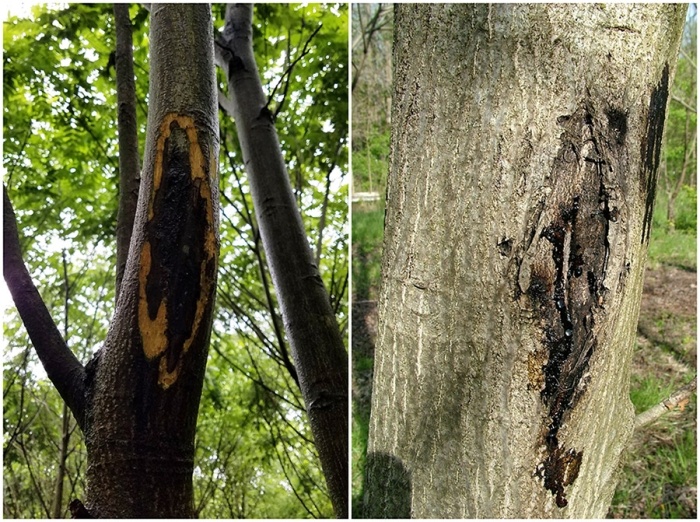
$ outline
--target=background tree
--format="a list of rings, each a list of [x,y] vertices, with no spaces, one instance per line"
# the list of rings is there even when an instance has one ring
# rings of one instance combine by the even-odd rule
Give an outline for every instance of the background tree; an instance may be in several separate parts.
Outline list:
[[[691,4],[686,24],[687,28],[681,43],[674,85],[669,106],[669,119],[670,123],[665,139],[665,150],[660,165],[659,184],[663,190],[658,204],[666,206],[667,225],[672,228],[677,227],[681,230],[690,230],[696,228],[696,222],[689,221],[683,213],[678,217],[676,209],[678,198],[682,199],[681,204],[687,202],[694,205],[697,200],[697,108],[696,100],[697,84],[697,7]],[[677,121],[678,125],[672,124]]]
[[[275,116],[262,89],[252,46],[252,4],[232,4],[227,7],[225,28],[217,44],[228,82],[229,98],[220,95],[222,107],[228,108],[236,123],[245,165],[249,175],[251,191],[260,233],[277,293],[296,368],[293,374],[302,394],[336,516],[343,519],[348,517],[348,402],[347,355],[329,298],[319,274],[317,264],[305,235],[274,126]]]
[[[393,163],[389,181],[382,289],[365,496],[369,516],[465,517],[536,516],[580,517],[605,515],[615,485],[615,469],[634,426],[628,398],[629,366],[651,219],[664,120],[685,6],[566,6],[400,6],[396,9]],[[628,66],[643,61],[638,51],[651,60],[643,70]]]
[[[52,12],[36,7],[34,17],[10,20],[5,26],[5,100],[4,159],[21,229],[29,234],[22,242],[28,265],[51,310],[63,306],[61,254],[53,245],[65,246],[71,283],[70,340],[81,360],[87,360],[105,334],[113,310],[115,262],[114,252],[117,149],[114,70],[108,63],[115,45],[111,6],[72,5]],[[256,225],[233,122],[221,117],[221,259],[215,323],[197,430],[194,475],[195,514],[202,517],[327,517],[333,514],[304,412],[304,404],[288,363],[286,342]],[[343,6],[256,5],[254,36],[258,65],[275,108],[279,107],[276,123],[305,227],[343,332],[346,326],[347,246],[346,168],[347,94],[347,15]],[[45,516],[38,498],[49,498],[55,479],[61,405],[37,366],[13,309],[6,311],[5,420],[5,514]],[[132,5],[139,148],[143,151],[148,77],[148,12]],[[85,454],[80,437],[72,436],[68,459],[68,476],[63,507],[84,490]],[[223,7],[214,7],[214,28],[223,27]],[[53,143],[51,158],[46,153],[46,142]],[[227,81],[218,70],[220,89]],[[26,459],[17,441],[26,447]],[[222,430],[232,436],[221,439]]]
[[[353,3],[352,20],[353,29],[352,52],[353,138],[353,192],[362,192],[379,193],[383,196],[388,168],[389,148],[389,128],[391,121],[391,46],[393,31],[393,8],[391,4]]]

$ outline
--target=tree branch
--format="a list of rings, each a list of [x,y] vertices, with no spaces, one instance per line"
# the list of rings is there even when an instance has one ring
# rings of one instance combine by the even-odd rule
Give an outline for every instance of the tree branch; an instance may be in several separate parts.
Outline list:
[[[116,32],[116,57],[115,61],[118,107],[119,169],[119,205],[116,230],[117,238],[117,266],[115,300],[118,300],[120,287],[128,256],[139,191],[140,175],[136,110],[136,93],[134,75],[132,26],[129,16],[129,4],[114,4]]]
[[[684,386],[674,393],[668,398],[656,405],[637,415],[635,419],[635,429],[638,429],[655,421],[668,412],[677,407],[683,409],[685,404],[696,390],[697,386],[697,375],[692,381]]]
[[[685,58],[693,69],[697,69],[696,63],[695,62],[693,58],[681,47],[679,50],[680,54]]]
[[[22,258],[15,214],[4,186],[3,187],[3,266],[4,277],[18,311],[40,360],[50,379],[75,416],[80,426],[84,430],[86,402],[85,397],[84,368],[66,344],[32,280]]]
[[[361,32],[363,46],[360,64],[358,66],[353,62],[353,66],[356,70],[353,76],[351,88],[352,93],[357,84],[369,52],[375,33],[378,33],[386,24],[386,20],[380,23],[380,18],[382,17],[383,11],[386,5],[380,3],[367,28],[361,28],[360,34]],[[353,45],[353,52],[358,42],[357,40]]]
[[[694,113],[697,113],[697,109],[688,104],[688,103],[678,96],[676,95],[672,95],[671,97],[672,101],[675,101],[688,110]]]
[[[282,80],[286,78],[285,86],[282,99],[273,116],[274,120],[280,112],[286,98],[289,87],[291,76],[294,68],[299,62],[309,51],[308,47],[311,41],[318,33],[322,27],[321,23],[311,34],[307,39],[300,54],[292,62],[287,68],[279,79],[268,97],[266,107],[268,107],[274,96]],[[291,37],[290,39],[287,41],[291,41]]]

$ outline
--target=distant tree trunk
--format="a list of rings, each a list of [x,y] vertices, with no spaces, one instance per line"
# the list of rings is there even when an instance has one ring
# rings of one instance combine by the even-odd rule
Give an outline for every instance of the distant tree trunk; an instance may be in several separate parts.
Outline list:
[[[63,501],[64,480],[67,472],[66,467],[68,455],[68,448],[71,434],[70,425],[71,414],[69,409],[64,402],[62,410],[62,423],[61,438],[58,462],[58,467],[52,504],[51,509],[51,518],[61,518],[65,508]]]
[[[151,5],[149,118],[144,166],[132,238],[115,313],[105,343],[98,355],[83,368],[65,344],[30,278],[21,258],[16,220],[6,192],[4,196],[4,276],[24,324],[50,379],[71,409],[85,435],[88,455],[86,512],[81,514],[104,518],[184,518],[193,516],[192,480],[195,427],[207,355],[216,282],[218,250],[218,127],[213,54],[213,22],[208,4]],[[78,501],[71,509],[80,514],[84,509]]]
[[[234,118],[249,179],[256,216],[267,260],[280,306],[310,424],[335,513],[338,518],[348,518],[348,404],[347,355],[331,303],[315,262],[294,197],[270,110],[263,92],[252,48],[252,4],[231,4],[227,9],[225,30],[217,46],[217,52],[228,79],[231,100],[221,98],[222,104]]]
[[[675,212],[675,205],[677,198],[686,182],[686,178],[692,161],[695,161],[695,156],[697,141],[697,127],[691,129],[690,123],[691,121],[690,114],[686,113],[686,118],[684,150],[684,156],[681,170],[675,183],[671,179],[670,174],[665,167],[662,174],[666,176],[666,184],[668,200],[667,205],[667,220],[671,226],[675,226],[676,213]]]
[[[605,516],[616,485],[616,467],[634,429],[634,414],[627,392],[668,94],[687,5],[615,4],[416,5],[398,4],[395,13],[395,94],[392,115],[392,163],[388,187],[382,285],[369,441],[365,504],[369,517],[463,518],[538,517],[586,518]]]
[[[63,502],[63,496],[64,482],[67,472],[66,468],[71,432],[71,413],[66,403],[64,401],[62,411],[62,425],[57,474],[51,510],[51,518],[60,518],[65,509]],[[64,299],[63,338],[68,341],[69,308],[70,296],[70,287],[68,275],[68,267],[65,249],[62,253],[62,259],[64,286]]]

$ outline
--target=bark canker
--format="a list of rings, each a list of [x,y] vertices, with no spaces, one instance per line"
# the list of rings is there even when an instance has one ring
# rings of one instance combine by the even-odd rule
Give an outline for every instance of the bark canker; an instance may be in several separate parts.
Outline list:
[[[599,327],[609,292],[620,292],[623,285],[612,285],[608,278],[608,261],[610,257],[612,227],[626,226],[627,210],[622,195],[626,189],[627,157],[625,146],[627,130],[627,114],[616,107],[595,108],[591,100],[584,100],[573,114],[560,116],[556,122],[562,127],[561,146],[554,161],[549,185],[543,192],[544,201],[537,210],[536,227],[520,264],[516,294],[527,309],[535,311],[541,319],[543,352],[534,356],[529,385],[539,391],[548,415],[543,437],[544,456],[534,473],[556,497],[557,506],[564,507],[568,504],[564,488],[576,481],[584,450],[564,447],[558,437],[560,428],[587,388],[589,362],[598,345]],[[626,256],[626,251],[615,253]]]
[[[165,390],[176,381],[182,366],[183,358],[196,336],[206,307],[213,295],[212,288],[215,281],[217,251],[210,174],[216,172],[216,158],[205,158],[198,140],[196,127],[193,119],[189,116],[170,114],[164,118],[160,128],[146,231],[146,239],[141,250],[139,277],[139,326],[145,355],[150,360],[159,358],[159,383]],[[183,220],[181,216],[183,208],[191,208]]]

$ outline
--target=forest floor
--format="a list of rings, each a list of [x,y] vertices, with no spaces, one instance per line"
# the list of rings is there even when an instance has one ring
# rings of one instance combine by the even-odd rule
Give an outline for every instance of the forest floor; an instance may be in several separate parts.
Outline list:
[[[697,272],[655,262],[646,272],[632,373],[631,398],[638,413],[668,397],[671,393],[692,379],[697,369]],[[682,411],[674,411],[636,433],[633,444],[626,455],[619,485],[609,512],[608,518],[695,518],[697,513],[696,462],[696,398]],[[361,500],[371,396],[374,343],[377,329],[376,288],[365,294],[371,299],[355,301],[352,308],[353,410],[353,511],[358,517]]]
[[[646,270],[637,334],[637,343],[632,369],[631,397],[638,413],[661,401],[690,380],[696,374],[697,362],[697,272],[666,265]],[[636,432],[633,442],[627,453],[620,481],[608,517],[615,518],[697,518],[697,454],[696,450],[697,428],[696,418],[697,402],[695,397],[684,411],[673,410],[657,421]]]

